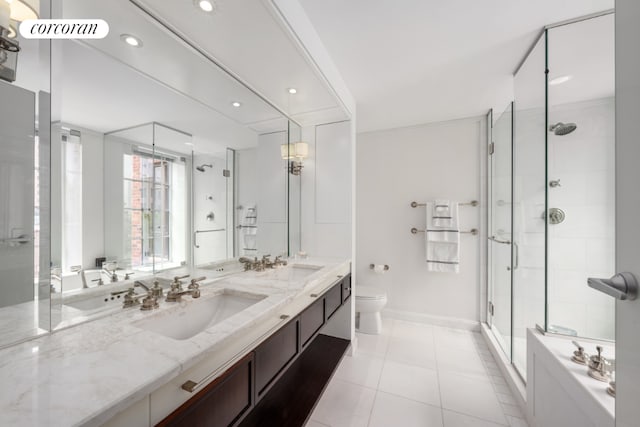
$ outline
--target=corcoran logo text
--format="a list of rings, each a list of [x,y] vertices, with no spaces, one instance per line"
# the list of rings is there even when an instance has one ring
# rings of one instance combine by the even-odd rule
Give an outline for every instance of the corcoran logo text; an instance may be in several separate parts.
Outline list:
[[[21,23],[19,27],[20,34],[25,38],[30,39],[101,39],[107,36],[109,32],[109,26],[106,21],[99,19],[38,19],[36,20],[26,20]]]

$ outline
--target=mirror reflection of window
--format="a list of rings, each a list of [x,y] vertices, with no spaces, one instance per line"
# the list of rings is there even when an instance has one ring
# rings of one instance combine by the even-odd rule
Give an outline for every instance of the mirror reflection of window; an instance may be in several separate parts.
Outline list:
[[[61,136],[62,168],[63,172],[62,189],[63,198],[62,203],[62,265],[63,273],[71,273],[71,266],[82,266],[82,242],[83,238],[82,231],[82,148],[80,132],[63,129]]]
[[[124,256],[131,261],[131,268],[152,270],[154,265],[160,264],[165,268],[182,265],[186,258],[184,246],[179,243],[186,227],[184,215],[180,215],[181,208],[179,200],[183,198],[186,169],[182,158],[177,158],[166,155],[154,157],[151,153],[135,152],[123,155],[124,169],[123,179],[124,187],[124,198],[123,203],[125,224],[124,231]]]

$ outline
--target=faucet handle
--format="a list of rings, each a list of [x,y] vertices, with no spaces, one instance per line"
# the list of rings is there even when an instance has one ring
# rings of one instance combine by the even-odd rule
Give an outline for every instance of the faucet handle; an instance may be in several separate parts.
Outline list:
[[[154,295],[152,291],[150,291],[148,295],[142,300],[142,304],[141,305],[140,310],[145,311],[147,311],[159,308],[158,298]]]
[[[191,282],[189,286],[188,287],[189,289],[193,289],[195,287],[199,287],[199,283],[198,282],[205,280],[206,280],[206,276],[201,276],[203,277],[195,278],[191,279]]]
[[[131,276],[135,274],[135,272],[127,272],[126,271],[124,280],[129,280]]]
[[[179,276],[175,276],[174,279],[175,282],[180,281],[178,280],[184,279],[190,277],[190,274],[185,274],[187,275]]]

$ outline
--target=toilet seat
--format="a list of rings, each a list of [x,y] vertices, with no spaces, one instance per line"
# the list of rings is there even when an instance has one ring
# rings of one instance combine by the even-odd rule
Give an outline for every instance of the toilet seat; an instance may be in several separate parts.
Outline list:
[[[386,292],[383,290],[375,287],[369,286],[360,286],[356,288],[356,299],[363,300],[382,300],[387,298]]]

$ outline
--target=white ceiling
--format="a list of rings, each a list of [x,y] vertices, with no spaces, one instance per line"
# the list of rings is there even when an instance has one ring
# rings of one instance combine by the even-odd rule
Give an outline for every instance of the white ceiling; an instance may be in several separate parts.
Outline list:
[[[346,119],[345,113],[294,40],[283,29],[266,2],[253,0],[237,0],[230,2],[217,2],[222,6],[216,14],[208,15],[197,10],[192,0],[167,0],[151,2],[145,7],[154,17],[129,0],[63,0],[60,4],[64,18],[102,18],[110,24],[110,33],[104,40],[53,41],[52,72],[54,119],[101,132],[107,132],[151,122],[159,122],[193,135],[196,150],[200,152],[218,152],[221,147],[244,148],[257,144],[257,134],[285,129],[288,121],[278,110],[205,57],[213,57],[235,75],[250,83],[253,89],[303,125]],[[26,40],[20,40],[25,47],[20,58],[19,81],[36,90],[38,50]],[[124,33],[132,34],[143,40],[143,48],[134,48],[123,43],[119,36]],[[154,16],[170,26],[204,52],[198,52],[161,25]],[[299,93],[290,96],[288,87],[296,87]],[[243,105],[236,109],[230,104],[237,100]]]
[[[612,8],[615,0],[394,0],[322,0],[300,0],[314,26],[357,102],[357,124],[359,132],[398,127],[485,114],[492,107],[502,109],[513,96],[512,74],[545,25]]]

